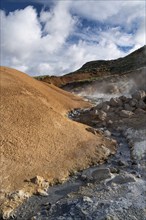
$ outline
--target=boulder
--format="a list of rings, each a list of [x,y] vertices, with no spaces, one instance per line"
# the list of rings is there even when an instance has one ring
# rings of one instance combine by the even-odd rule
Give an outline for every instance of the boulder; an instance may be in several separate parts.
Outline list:
[[[109,106],[115,107],[119,106],[118,105],[117,99],[115,98],[111,98],[109,104],[111,105]]]
[[[94,114],[94,115],[98,115],[99,114],[98,110],[95,109]]]
[[[115,112],[116,109],[114,107],[110,107],[109,111],[110,109],[110,112]]]
[[[125,102],[123,103],[128,103],[129,105],[129,103],[131,100],[132,99],[127,97]]]
[[[110,120],[105,121],[107,122],[107,126],[108,124],[109,126],[113,124],[113,122],[114,121]]]
[[[102,101],[101,103],[100,103],[93,108],[100,110],[98,109],[102,109],[103,105]]]
[[[126,96],[120,96],[119,98],[122,102],[126,102],[127,98]]]
[[[136,115],[141,114],[145,114],[146,112],[146,111],[142,110],[144,109],[138,108],[135,110],[135,113]]]
[[[108,168],[89,168],[88,170],[84,170],[82,174],[82,178],[87,180],[90,181],[101,181],[106,179],[111,178],[111,176],[110,169]]]
[[[118,106],[122,107],[123,106],[123,102],[120,98],[116,98],[118,105]]]
[[[119,170],[118,169],[114,167],[110,167],[110,172],[113,173],[119,173]]]
[[[125,105],[124,103],[124,109],[129,111],[133,111],[134,109],[134,108],[130,106],[130,105],[126,103]]]
[[[99,110],[98,117],[101,121],[105,121],[107,117],[107,113],[101,110],[100,112]]]
[[[111,176],[110,169],[108,168],[104,168],[102,169],[97,169],[93,171],[92,176],[93,180],[100,181],[110,178],[111,178]]]
[[[134,113],[130,111],[124,110],[122,110],[119,115],[122,117],[126,118],[131,117]]]
[[[141,90],[140,91],[136,91],[136,92],[132,94],[132,98],[138,100],[139,100],[143,99],[146,95],[145,91]]]
[[[146,105],[143,100],[141,100],[137,103],[136,107],[142,109],[146,109]]]
[[[89,112],[89,113],[91,116],[98,115],[98,110],[96,108],[92,108]]]
[[[123,111],[123,107],[117,107],[115,110],[116,113],[119,113],[122,109]]]
[[[127,166],[128,165],[125,161],[119,160],[118,163],[119,166]]]
[[[111,136],[111,132],[109,130],[105,130],[104,133],[105,136],[110,137]]]
[[[32,177],[31,182],[39,186],[40,187],[47,188],[49,185],[48,181],[43,178],[44,177],[37,176],[33,178]]]
[[[124,184],[130,182],[136,182],[136,181],[135,177],[131,174],[122,174],[115,176],[112,180],[111,182],[113,183],[120,184]]]
[[[129,104],[131,107],[135,107],[137,105],[138,101],[135,99],[131,99],[129,103]]]
[[[110,106],[105,103],[104,103],[102,107],[102,109],[104,112],[108,112],[110,108]]]

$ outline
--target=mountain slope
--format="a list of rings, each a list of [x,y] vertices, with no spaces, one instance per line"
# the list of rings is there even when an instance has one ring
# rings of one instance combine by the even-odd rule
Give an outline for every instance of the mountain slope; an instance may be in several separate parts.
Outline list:
[[[127,72],[132,72],[138,69],[146,66],[146,45],[126,56],[126,57],[113,60],[103,61],[105,60],[94,61],[88,62],[82,66],[79,70],[76,71],[60,77],[50,77],[48,76],[38,77],[38,79],[48,83],[52,83],[57,86],[61,87],[69,83],[73,83],[78,81],[82,81],[91,80],[101,77],[112,75],[119,74],[119,75],[129,73]]]
[[[99,162],[106,158],[105,151],[100,145],[104,145],[113,151],[114,149],[113,143],[100,135],[95,136],[91,133],[86,131],[85,126],[69,120],[66,115],[69,110],[73,108],[88,106],[88,103],[86,103],[77,97],[70,94],[52,85],[46,85],[20,72],[9,68],[1,67],[0,75],[1,95],[1,155],[1,190],[8,191],[8,192],[23,187],[25,179],[29,179],[37,175],[42,176],[52,182],[56,179],[61,180],[65,178],[74,170],[82,169],[93,162]]]

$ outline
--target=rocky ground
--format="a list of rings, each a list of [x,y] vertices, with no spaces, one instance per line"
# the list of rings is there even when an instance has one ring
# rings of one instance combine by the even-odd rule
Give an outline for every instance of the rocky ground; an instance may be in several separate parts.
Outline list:
[[[144,220],[146,219],[146,168],[146,126],[146,95],[145,91],[138,91],[130,97],[124,97],[112,98],[108,101],[103,102],[91,108],[85,109],[75,109],[69,113],[69,118],[91,126],[86,129],[95,135],[101,134],[109,138],[117,140],[118,146],[116,155],[110,157],[105,164],[93,166],[81,172],[78,172],[74,175],[66,182],[49,188],[49,189],[34,196],[29,199],[14,213],[13,218],[19,220],[23,219],[40,220],[80,220],[84,219],[91,220]],[[34,181],[39,181],[39,176],[38,178]]]

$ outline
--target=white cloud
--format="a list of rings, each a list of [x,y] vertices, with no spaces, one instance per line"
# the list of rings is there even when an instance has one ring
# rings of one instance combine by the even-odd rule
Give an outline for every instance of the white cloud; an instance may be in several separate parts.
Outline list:
[[[117,45],[122,47],[123,46],[133,46],[134,42],[133,41],[133,36],[132,34],[124,33],[121,31],[120,27],[115,27],[117,28],[110,28],[109,30],[103,31],[101,32],[99,41],[103,41],[101,40],[104,39],[107,41],[107,40],[114,43],[114,44],[118,44]]]
[[[38,70],[40,74],[44,74],[46,72],[51,72],[52,71],[52,67],[47,63],[40,63],[38,67]]]
[[[74,70],[78,68],[86,62],[91,60],[102,59],[114,59],[125,55],[128,53],[120,50],[118,46],[123,47],[133,47],[130,52],[144,45],[145,43],[145,22],[144,1],[89,1],[77,1],[70,0],[66,1],[55,1],[55,4],[51,4],[51,8],[48,10],[42,10],[39,16],[37,12],[31,5],[23,9],[12,12],[6,15],[4,11],[0,11],[1,17],[1,64],[15,68],[33,75],[42,75],[51,74],[60,75]],[[84,26],[82,22],[82,18],[88,20],[88,25]],[[47,4],[49,1],[43,1]],[[74,40],[75,37],[79,40]],[[92,19],[92,24],[90,23]]]
[[[41,35],[40,26],[40,25],[37,19],[37,15],[35,10],[31,7],[28,7],[23,10],[18,10],[12,13],[10,13],[7,17],[2,11],[2,19],[1,28],[2,26],[1,35],[2,48],[5,52],[9,52],[10,55],[16,57],[14,56],[24,59],[30,58],[30,53],[29,49],[31,52],[35,52]]]
[[[72,11],[81,15],[81,16],[85,18],[90,19],[101,21],[103,21],[117,13],[117,9],[122,5],[115,1],[94,1],[90,0],[88,1],[75,1],[72,3],[73,7]]]
[[[72,32],[77,21],[75,17],[71,17],[73,16],[69,13],[69,2],[63,2],[65,3],[59,2],[58,2],[51,11],[42,11],[40,15],[40,21],[43,22],[44,26],[43,33],[46,35],[43,39],[42,37],[43,43],[43,45],[46,45],[49,41],[49,45],[51,46],[47,46],[46,49],[47,51],[51,50],[53,52],[60,49],[65,42],[68,37]]]
[[[124,21],[131,23],[132,20],[136,17],[143,16],[145,12],[145,2],[144,0],[124,1],[107,0],[103,1],[92,1],[94,0],[84,1],[81,0],[77,1],[72,1],[72,8],[73,12],[77,13],[85,18],[90,19],[92,19],[98,21],[104,21],[104,22],[110,19],[110,21],[114,24],[118,24],[123,22]]]

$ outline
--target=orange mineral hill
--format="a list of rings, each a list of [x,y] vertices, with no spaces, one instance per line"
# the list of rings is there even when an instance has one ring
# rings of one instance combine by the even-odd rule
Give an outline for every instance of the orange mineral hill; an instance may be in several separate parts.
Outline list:
[[[46,84],[35,79],[23,73],[13,69],[5,67],[1,67],[0,72],[0,88],[1,98],[0,102],[1,106],[0,114],[1,118],[1,130],[0,134],[1,138],[0,159],[0,166],[1,173],[0,178],[1,192],[11,192],[22,188],[26,181],[36,176],[40,176],[52,183],[57,179],[61,181],[65,180],[69,174],[77,170],[83,169],[94,163],[103,162],[109,154],[105,153],[105,149],[112,154],[115,150],[115,144],[111,141],[99,134],[95,135],[86,130],[87,126],[73,121],[67,117],[67,112],[74,108],[81,108],[88,107],[89,103],[85,102],[80,98],[62,90],[51,84]]]

